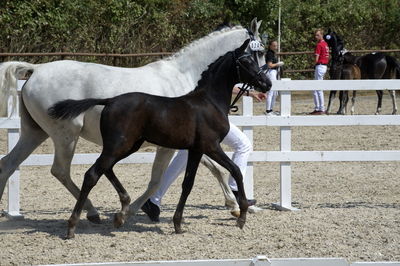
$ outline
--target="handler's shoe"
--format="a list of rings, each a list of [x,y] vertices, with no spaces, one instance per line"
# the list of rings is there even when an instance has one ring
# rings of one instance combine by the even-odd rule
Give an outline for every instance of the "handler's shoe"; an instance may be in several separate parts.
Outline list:
[[[147,214],[151,221],[155,222],[159,222],[160,208],[156,204],[152,203],[150,199],[148,199],[143,205],[141,208],[141,210]]]
[[[255,205],[257,201],[254,199],[248,199],[247,201],[249,206],[251,206]],[[233,191],[232,189],[232,191],[235,196],[237,203],[238,201],[238,191]]]
[[[311,115],[324,115],[327,113],[324,111],[319,111],[315,110],[312,112],[308,114]]]

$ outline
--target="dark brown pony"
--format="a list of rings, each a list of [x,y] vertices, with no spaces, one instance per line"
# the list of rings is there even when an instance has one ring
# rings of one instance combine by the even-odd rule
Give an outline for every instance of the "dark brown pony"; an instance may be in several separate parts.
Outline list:
[[[161,180],[151,180],[149,184],[150,193],[139,202],[135,210],[129,210],[130,197],[113,172],[113,166],[122,159],[137,151],[145,141],[161,146],[176,149],[189,149],[189,156],[185,176],[182,185],[182,193],[173,218],[175,233],[182,233],[181,224],[184,206],[192,188],[199,163],[203,154],[207,155],[229,171],[238,185],[240,213],[237,224],[241,229],[245,224],[248,205],[243,185],[241,173],[239,169],[222,150],[220,143],[229,131],[228,115],[233,85],[239,82],[249,83],[264,92],[270,89],[271,83],[265,74],[261,71],[251,55],[244,52],[250,41],[246,40],[241,47],[222,56],[209,66],[202,76],[195,90],[186,95],[175,98],[160,97],[143,93],[128,93],[113,98],[103,99],[68,100],[60,102],[49,108],[49,115],[57,119],[70,119],[97,105],[105,105],[101,115],[100,128],[103,140],[103,149],[100,156],[95,163],[85,174],[80,195],[68,223],[68,229],[67,238],[73,238],[76,227],[85,201],[89,193],[104,173],[117,191],[122,205],[121,211],[114,216],[114,225],[118,227],[124,224],[128,214],[135,213],[138,209],[159,186]]]
[[[344,57],[345,52],[344,48],[344,44],[340,37],[336,33],[329,30],[328,34],[324,34],[324,39],[328,44],[331,49],[331,56],[329,72],[330,76],[330,79],[337,80],[346,80],[361,79],[361,72],[359,67],[355,63],[345,62]],[[344,115],[347,111],[347,106],[349,99],[349,94],[347,90],[345,91],[339,91],[339,108],[336,114],[340,114]],[[330,109],[332,102],[336,95],[337,91],[330,91],[328,104],[326,111],[328,114]],[[356,91],[353,91],[351,113],[352,115],[354,112],[354,107],[356,95]]]
[[[368,54],[363,56],[355,56],[345,51],[343,42],[337,34],[329,29],[328,33],[324,37],[324,38],[332,49],[332,54],[339,54],[338,61],[340,66],[340,60],[345,64],[357,65],[359,67],[361,75],[361,79],[400,79],[400,63],[393,57],[380,52]],[[382,105],[383,90],[377,90],[378,101],[376,110],[376,114],[380,114]],[[392,114],[397,114],[397,104],[394,90],[390,90],[389,92],[392,99],[392,106],[393,104]],[[354,91],[352,101],[354,101],[356,95]]]

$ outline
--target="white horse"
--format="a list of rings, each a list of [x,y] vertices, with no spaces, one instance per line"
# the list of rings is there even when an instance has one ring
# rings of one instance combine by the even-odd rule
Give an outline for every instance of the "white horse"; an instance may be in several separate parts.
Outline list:
[[[40,64],[33,64],[22,62],[4,62],[0,68],[0,81],[1,105],[5,106],[10,96],[16,97],[16,80],[20,77],[30,73],[30,77],[22,88],[20,104],[21,128],[21,134],[18,142],[11,152],[0,160],[0,200],[2,196],[7,180],[19,165],[45,140],[49,137],[54,141],[55,154],[51,172],[69,191],[76,199],[81,191],[72,180],[70,174],[70,167],[79,136],[102,146],[102,140],[99,127],[99,119],[102,108],[95,108],[83,114],[72,120],[53,120],[47,114],[47,109],[59,101],[67,99],[108,98],[127,92],[141,92],[170,97],[175,97],[183,95],[194,89],[203,71],[220,56],[240,46],[249,36],[248,30],[239,26],[214,32],[190,44],[172,56],[137,68],[124,68],[66,60]],[[158,147],[152,170],[151,177],[147,190],[130,207],[130,211],[134,214],[158,187],[162,175],[174,154],[174,150]],[[232,209],[232,215],[239,210],[237,202],[227,183],[228,176],[210,159],[204,158],[203,162],[219,180],[226,199],[226,205]],[[84,206],[89,220],[96,223],[100,222],[99,213],[88,199]],[[257,37],[260,23],[253,19],[251,28]],[[266,61],[261,56],[258,63],[262,64]]]

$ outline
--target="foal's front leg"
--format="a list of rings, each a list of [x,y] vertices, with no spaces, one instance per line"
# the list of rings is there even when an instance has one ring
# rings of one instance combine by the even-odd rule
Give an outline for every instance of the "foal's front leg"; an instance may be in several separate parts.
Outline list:
[[[248,208],[248,202],[245,193],[243,182],[243,178],[239,168],[223,151],[219,143],[211,146],[215,149],[206,153],[209,157],[228,170],[237,183],[239,199],[240,215],[237,221],[237,225],[241,228],[243,228],[246,221],[246,217]]]
[[[225,199],[225,204],[230,210],[231,214],[235,217],[239,217],[240,215],[240,211],[239,206],[233,193],[229,185],[229,174],[226,174],[220,166],[209,158],[208,156],[202,156],[201,162],[208,168],[217,179],[220,185],[224,195]]]
[[[184,180],[182,184],[182,191],[181,196],[174,215],[173,219],[175,231],[178,234],[182,233],[181,224],[183,214],[183,210],[187,199],[192,189],[194,182],[195,177],[202,155],[202,153],[197,152],[189,150],[188,159]]]

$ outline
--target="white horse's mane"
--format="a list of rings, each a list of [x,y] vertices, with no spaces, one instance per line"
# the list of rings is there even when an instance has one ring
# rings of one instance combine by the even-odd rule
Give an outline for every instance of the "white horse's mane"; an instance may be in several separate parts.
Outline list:
[[[232,27],[227,27],[217,31],[214,31],[203,37],[192,42],[186,46],[182,48],[177,52],[163,60],[171,60],[176,59],[176,58],[181,56],[186,53],[191,52],[191,51],[199,48],[199,46],[204,46],[207,42],[207,41],[216,36],[221,35],[225,33],[237,30],[241,30],[245,28],[241,26],[236,26]]]

